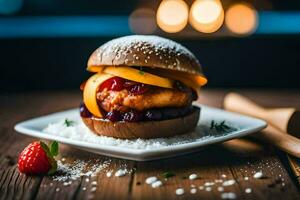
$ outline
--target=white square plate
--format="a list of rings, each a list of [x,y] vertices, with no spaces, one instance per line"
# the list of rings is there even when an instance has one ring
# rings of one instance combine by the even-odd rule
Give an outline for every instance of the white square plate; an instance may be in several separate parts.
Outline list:
[[[55,140],[62,143],[71,145],[77,148],[103,155],[132,160],[142,161],[158,159],[180,155],[199,150],[203,146],[226,141],[235,138],[242,137],[251,133],[256,132],[266,127],[266,122],[262,120],[249,117],[202,105],[196,104],[196,106],[201,106],[201,113],[199,122],[197,128],[193,132],[180,136],[170,138],[146,140],[141,140],[134,142],[127,140],[115,139],[107,137],[97,138],[98,136],[91,134],[94,139],[84,140],[72,137],[62,137],[61,135],[51,134],[44,129],[50,124],[61,122],[65,119],[69,119],[73,120],[81,126],[83,125],[80,119],[78,108],[48,115],[32,119],[19,123],[15,126],[15,130],[26,135],[44,139]],[[225,123],[236,129],[234,130],[219,132],[210,129],[210,125],[212,120],[219,123],[225,120]],[[140,145],[138,146],[132,145],[141,142],[146,145]],[[162,141],[164,145],[157,145],[161,143]],[[99,139],[98,143],[94,142]]]

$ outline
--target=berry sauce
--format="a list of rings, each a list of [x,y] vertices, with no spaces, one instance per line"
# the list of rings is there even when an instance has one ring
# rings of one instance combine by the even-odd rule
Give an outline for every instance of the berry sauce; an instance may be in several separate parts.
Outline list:
[[[131,94],[135,95],[139,95],[144,93],[147,92],[150,86],[145,84],[140,83],[128,80],[118,77],[113,77],[105,81],[100,85],[99,90],[100,91],[101,91],[105,89],[113,91],[120,91],[124,89],[128,90]]]
[[[92,112],[91,114],[90,112],[87,108],[84,103],[81,103],[80,106],[80,116],[85,118],[89,118],[93,116]]]
[[[127,122],[151,121],[155,121],[171,119],[175,118],[182,117],[192,112],[193,108],[191,105],[189,106],[177,108],[173,107],[152,109],[147,110],[143,111],[131,110],[127,112],[121,113],[120,111],[114,110],[106,113],[104,118],[112,122],[124,121]],[[128,80],[115,76],[103,82],[99,88],[99,92],[105,89],[115,91],[120,91],[126,89],[130,94],[135,95],[139,95],[143,94],[149,90],[153,86]],[[84,103],[81,103],[80,108],[80,113],[81,117],[88,118],[93,117],[93,116],[86,107]],[[182,91],[191,90],[186,86],[179,81],[175,81],[175,88]],[[197,94],[193,94],[193,98],[197,98]],[[83,88],[85,83],[80,86]]]

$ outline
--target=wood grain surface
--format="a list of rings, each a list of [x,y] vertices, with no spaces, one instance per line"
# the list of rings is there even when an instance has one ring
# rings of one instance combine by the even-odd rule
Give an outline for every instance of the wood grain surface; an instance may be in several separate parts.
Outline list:
[[[111,158],[81,151],[66,145],[60,145],[60,158],[65,157],[67,162],[75,159],[88,160],[100,164],[109,160],[109,165],[95,176],[91,177],[82,177],[73,181],[71,185],[65,186],[59,181],[53,181],[53,177],[45,176],[26,176],[18,172],[16,164],[19,152],[34,139],[17,133],[13,129],[14,124],[23,120],[78,106],[81,100],[81,95],[79,91],[44,91],[38,92],[7,94],[0,94],[0,199],[136,199],[221,199],[222,193],[227,192],[232,192],[236,194],[238,199],[283,199],[287,200],[300,198],[299,188],[296,176],[292,172],[285,154],[268,145],[259,143],[250,138],[234,140],[200,149],[196,153],[167,159],[145,162],[137,162]],[[300,91],[284,90],[237,90],[242,94],[254,100],[264,106],[293,106],[300,109]],[[220,107],[222,103],[222,99],[228,90],[203,90],[200,102],[208,105]],[[133,171],[122,177],[107,177],[106,173],[108,169],[114,172],[121,167],[125,167]],[[145,183],[145,179],[150,176],[156,176],[162,180],[163,187],[153,188]],[[225,187],[223,192],[217,190],[221,185],[220,180],[224,181],[232,179],[236,180],[235,184]],[[261,170],[265,176],[261,179],[253,179],[253,174]],[[161,174],[167,171],[176,175],[165,180]],[[178,197],[174,191],[182,187],[186,193]],[[189,180],[188,175],[195,173],[200,177],[194,180]],[[204,184],[214,182],[210,189],[201,189]],[[91,181],[97,181],[96,191],[92,191]],[[197,189],[195,194],[190,193],[190,189],[195,186]],[[251,189],[251,193],[245,193],[246,189]]]

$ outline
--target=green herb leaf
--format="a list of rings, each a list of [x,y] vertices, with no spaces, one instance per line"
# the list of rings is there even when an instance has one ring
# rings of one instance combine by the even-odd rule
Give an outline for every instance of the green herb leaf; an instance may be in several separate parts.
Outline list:
[[[225,120],[224,120],[219,123],[218,123],[213,120],[212,120],[210,124],[210,129],[213,130],[217,130],[215,131],[220,132],[233,131],[237,129],[233,127],[230,127],[230,126],[226,124]]]
[[[214,130],[215,124],[214,119],[213,121],[212,119],[210,126],[211,131],[213,128]]]
[[[70,120],[66,118],[64,122],[64,124],[68,127],[73,126],[75,123],[75,121]]]
[[[162,176],[165,178],[169,178],[174,176],[176,175],[172,172],[169,171],[162,173]]]
[[[57,141],[53,141],[51,144],[51,148],[50,151],[53,156],[57,156],[58,154],[58,142]]]

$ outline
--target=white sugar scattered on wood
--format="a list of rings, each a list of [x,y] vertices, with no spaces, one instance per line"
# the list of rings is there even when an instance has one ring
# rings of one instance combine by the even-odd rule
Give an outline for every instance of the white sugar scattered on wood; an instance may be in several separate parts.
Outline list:
[[[194,180],[198,178],[198,175],[196,174],[191,174],[190,176],[189,174],[189,179],[192,180]]]
[[[64,186],[68,186],[69,185],[68,182],[64,182],[63,184]]]
[[[151,184],[152,188],[156,188],[161,186],[164,184],[159,180],[156,181]]]
[[[111,177],[112,175],[112,171],[108,171],[106,174],[107,177]]]
[[[51,177],[55,181],[60,181],[65,182],[71,180],[76,180],[81,177],[84,176],[92,176],[90,177],[97,175],[100,171],[109,166],[109,165],[111,161],[109,160],[102,162],[99,161],[101,160],[82,160],[78,159],[74,161],[69,163],[63,163],[59,160],[57,163],[58,165],[58,169],[56,174]],[[68,182],[71,183],[73,182]],[[66,184],[69,185],[71,184]]]
[[[205,182],[204,186],[212,186],[216,184],[213,182]]]
[[[232,179],[230,180],[228,180],[224,181],[222,185],[225,186],[230,186],[236,183],[236,181]]]
[[[151,184],[158,180],[157,177],[153,176],[152,177],[148,177],[145,181],[146,184]]]
[[[91,184],[92,186],[96,186],[97,185],[97,181],[92,181]]]
[[[236,199],[237,198],[236,194],[232,192],[227,192],[229,193],[222,193],[221,196],[222,199]]]
[[[127,172],[125,169],[120,169],[115,172],[115,176],[118,177],[125,176]]]
[[[250,188],[246,188],[245,191],[245,193],[251,193],[252,191],[252,189]]]
[[[256,172],[253,176],[254,178],[259,179],[263,178],[263,174],[262,171],[258,171],[260,172]]]
[[[69,182],[64,182],[63,184],[64,186],[68,186],[72,184],[72,181],[67,181]]]
[[[192,188],[190,191],[191,194],[194,194],[198,191],[197,190],[196,188]]]
[[[177,190],[176,188],[175,194],[178,195],[183,195],[185,192],[183,188],[178,188]]]

